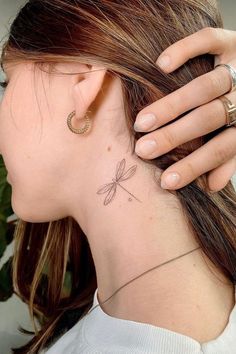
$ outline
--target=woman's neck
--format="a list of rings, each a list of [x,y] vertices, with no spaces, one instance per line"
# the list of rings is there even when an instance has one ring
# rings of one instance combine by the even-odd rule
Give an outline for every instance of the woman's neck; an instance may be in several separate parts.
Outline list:
[[[188,226],[187,221],[182,211],[180,203],[176,196],[158,186],[157,180],[161,173],[157,168],[145,163],[135,156],[123,154],[116,158],[114,156],[114,148],[112,154],[103,155],[93,167],[95,172],[87,171],[87,179],[81,199],[83,203],[77,209],[78,213],[75,217],[88,238],[96,268],[99,294],[103,301],[121,286],[146,270],[189,251],[199,247]],[[163,268],[154,270],[154,274],[163,272]],[[181,259],[174,262],[176,264],[182,262]],[[144,275],[144,279],[149,278]],[[164,268],[172,267],[169,265]]]
[[[101,158],[94,168],[95,173],[88,173],[90,183],[84,190],[82,213],[76,217],[88,239],[96,269],[99,301],[103,302],[113,294],[120,287],[147,270],[199,247],[193,234],[189,227],[178,198],[174,195],[160,188],[154,178],[154,169],[156,179],[160,176],[161,171],[152,168],[136,157],[122,154],[117,158],[106,156],[106,161]],[[120,318],[160,325],[169,325],[170,313],[167,314],[166,309],[178,304],[177,312],[183,310],[183,306],[189,306],[190,311],[183,319],[182,326],[191,312],[200,317],[207,308],[213,312],[217,309],[231,308],[234,301],[234,296],[230,282],[215,269],[215,274],[210,269],[210,261],[204,257],[202,250],[198,249],[190,254],[173,261],[144,275],[126,286],[107,302],[103,306],[103,310],[109,314]],[[201,332],[196,338],[203,338]],[[214,334],[220,329],[216,328]],[[211,337],[213,332],[207,334]],[[202,310],[197,310],[198,305]]]

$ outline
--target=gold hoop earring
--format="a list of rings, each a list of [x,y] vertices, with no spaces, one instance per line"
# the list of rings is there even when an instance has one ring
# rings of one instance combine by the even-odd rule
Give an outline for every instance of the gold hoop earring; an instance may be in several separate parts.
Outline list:
[[[78,129],[77,129],[73,127],[71,122],[73,117],[75,116],[76,112],[74,111],[70,113],[67,119],[67,124],[69,128],[73,133],[78,134],[83,134],[88,131],[91,126],[91,119],[88,115],[88,113],[86,113],[85,120],[85,125],[82,127]]]

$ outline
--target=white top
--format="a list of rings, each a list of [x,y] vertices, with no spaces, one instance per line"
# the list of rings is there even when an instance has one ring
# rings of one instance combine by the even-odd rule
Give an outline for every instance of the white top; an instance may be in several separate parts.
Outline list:
[[[167,329],[149,324],[115,318],[105,313],[100,306],[99,306],[79,321],[52,346],[45,354],[118,354],[130,354],[132,353],[139,354],[143,353],[148,354],[197,354],[203,353],[208,354],[236,354],[236,303],[229,317],[228,324],[222,333],[214,340],[202,344],[190,337]],[[97,294],[98,289],[96,289],[92,309],[98,304]],[[235,303],[236,301],[236,285],[235,287]]]

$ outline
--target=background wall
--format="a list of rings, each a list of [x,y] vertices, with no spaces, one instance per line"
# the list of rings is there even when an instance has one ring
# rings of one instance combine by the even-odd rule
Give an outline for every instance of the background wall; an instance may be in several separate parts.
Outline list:
[[[27,307],[15,296],[14,296],[5,303],[0,303],[0,354],[6,354],[11,353],[10,348],[16,346],[23,344],[23,342],[27,342],[29,338],[21,335],[17,330],[18,324],[28,329],[31,329]],[[0,0],[0,47],[4,40],[4,36],[8,29],[10,23],[14,18],[17,11],[26,1],[20,0]],[[222,0],[218,2],[222,12],[225,24],[225,28],[236,30],[236,23],[235,19],[236,9],[236,0]],[[10,245],[7,250],[3,258],[0,262],[0,267],[9,257],[12,251],[12,245]],[[235,186],[236,184],[236,174],[235,176]]]
[[[224,22],[224,27],[228,29],[236,30],[235,12],[236,10],[236,1],[234,0],[219,0],[218,3],[223,16]]]

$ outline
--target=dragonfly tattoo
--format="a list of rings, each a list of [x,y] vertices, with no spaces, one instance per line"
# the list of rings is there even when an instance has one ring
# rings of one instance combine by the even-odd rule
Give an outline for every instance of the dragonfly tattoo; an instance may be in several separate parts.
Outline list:
[[[107,193],[106,197],[103,204],[107,205],[112,202],[116,194],[117,188],[118,185],[120,187],[128,193],[134,198],[138,201],[142,203],[142,202],[126,189],[119,183],[122,182],[126,180],[131,178],[135,173],[137,168],[137,164],[131,167],[125,172],[125,167],[126,163],[125,159],[122,159],[122,161],[118,162],[116,169],[116,173],[115,178],[111,179],[114,182],[103,185],[97,192],[97,194],[103,194]],[[132,201],[132,198],[129,198],[129,201]]]

